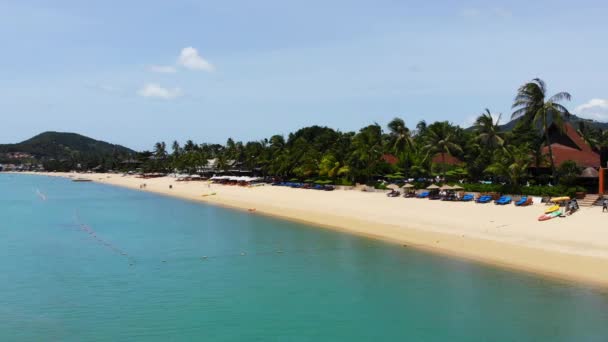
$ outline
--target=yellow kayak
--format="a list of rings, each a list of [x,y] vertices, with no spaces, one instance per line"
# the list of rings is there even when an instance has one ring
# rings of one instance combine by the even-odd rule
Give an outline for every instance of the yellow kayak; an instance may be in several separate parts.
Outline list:
[[[550,199],[551,202],[556,203],[562,202],[565,201],[569,201],[570,199],[570,197],[566,196],[562,196],[560,197],[555,197]]]
[[[558,205],[554,205],[550,207],[544,212],[547,214],[554,212],[558,210],[559,210],[560,206]]]

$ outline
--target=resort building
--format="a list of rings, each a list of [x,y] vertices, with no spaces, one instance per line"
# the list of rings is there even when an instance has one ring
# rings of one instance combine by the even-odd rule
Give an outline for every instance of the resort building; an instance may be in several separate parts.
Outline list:
[[[562,131],[553,123],[549,129],[549,138],[551,145],[553,156],[556,166],[558,166],[569,160],[573,161],[580,167],[584,169],[591,167],[597,169],[600,167],[600,155],[587,144],[570,123],[565,123]],[[546,145],[542,150],[544,155],[549,155],[549,150]]]

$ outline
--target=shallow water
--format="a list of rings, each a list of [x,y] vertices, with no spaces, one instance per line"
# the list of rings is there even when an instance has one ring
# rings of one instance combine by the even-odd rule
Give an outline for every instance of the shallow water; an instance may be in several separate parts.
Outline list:
[[[0,341],[106,341],[129,340],[156,341],[342,341],[608,341],[608,295],[593,289],[421,252],[382,242],[281,220],[94,183],[74,183],[64,179],[38,176],[0,174]]]

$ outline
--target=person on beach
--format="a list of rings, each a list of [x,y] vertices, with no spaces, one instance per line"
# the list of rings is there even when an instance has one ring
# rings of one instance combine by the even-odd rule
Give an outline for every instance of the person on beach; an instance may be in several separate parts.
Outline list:
[[[608,199],[604,197],[602,203],[603,207],[602,212],[608,211]]]

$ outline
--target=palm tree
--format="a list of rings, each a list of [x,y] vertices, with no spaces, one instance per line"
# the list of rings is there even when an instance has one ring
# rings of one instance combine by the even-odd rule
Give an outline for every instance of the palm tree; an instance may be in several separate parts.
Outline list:
[[[543,80],[536,78],[533,80],[523,85],[519,88],[512,107],[515,110],[512,115],[513,119],[522,117],[527,121],[532,122],[536,125],[540,124],[543,132],[545,143],[548,149],[552,172],[554,179],[557,180],[557,174],[549,137],[549,118],[562,131],[564,123],[563,124],[564,117],[568,118],[570,114],[566,108],[557,102],[571,99],[571,95],[566,92],[560,92],[550,97],[547,97],[546,86]]]
[[[427,157],[431,157],[439,153],[442,159],[442,175],[445,176],[445,155],[449,154],[453,155],[457,153],[462,153],[462,149],[455,141],[456,136],[453,127],[447,122],[438,122],[428,126],[426,132],[424,149],[427,153]]]
[[[349,167],[341,164],[332,153],[324,155],[319,164],[319,176],[324,177],[333,178],[339,176],[347,175],[350,171]]]
[[[504,178],[508,180],[510,184],[517,188],[525,179],[528,173],[528,170],[533,161],[533,157],[530,153],[530,147],[526,145],[521,146],[509,145],[499,153],[494,163],[487,167],[485,171]]]
[[[363,128],[353,138],[352,144],[353,150],[350,157],[350,161],[352,166],[351,170],[358,170],[360,174],[359,174],[365,181],[369,181],[380,163],[383,151],[382,130],[378,124],[374,124]]]
[[[502,114],[499,115],[496,121],[494,119],[491,114],[490,110],[486,108],[484,113],[483,113],[476,119],[474,127],[475,132],[478,134],[477,139],[481,144],[487,147],[492,150],[503,146],[504,142],[500,128],[499,124]]]
[[[412,149],[414,144],[409,128],[405,124],[404,120],[399,118],[395,118],[388,124],[390,140],[390,145],[391,151],[398,155],[403,155],[407,151]]]
[[[166,148],[166,143],[164,142],[157,142],[154,147],[155,167],[156,171],[162,171],[164,172],[166,168],[166,159],[168,154]]]
[[[177,157],[181,152],[181,148],[177,140],[174,140],[172,144],[172,154]]]
[[[598,145],[599,145],[599,141],[598,137],[601,136],[601,133],[595,129],[585,121],[578,121],[578,127],[577,132],[586,143],[593,149],[597,149]]]

